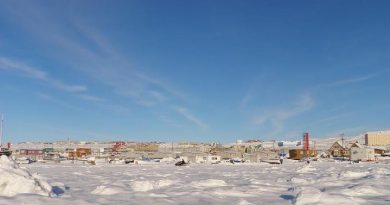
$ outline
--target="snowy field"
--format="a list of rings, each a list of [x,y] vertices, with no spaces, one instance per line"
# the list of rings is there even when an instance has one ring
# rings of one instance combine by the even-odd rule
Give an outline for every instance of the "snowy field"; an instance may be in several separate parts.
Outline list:
[[[0,196],[0,204],[124,204],[265,204],[362,204],[390,204],[390,164],[365,163],[355,164],[328,162],[313,162],[308,166],[302,162],[287,161],[284,165],[255,164],[233,165],[191,165],[187,167],[176,167],[172,165],[108,165],[46,164],[32,164],[27,166],[32,178],[44,185],[43,188],[19,192],[26,194],[12,194],[9,186],[24,187],[27,182],[15,180],[7,183],[4,177],[4,165],[0,178],[0,194],[8,190],[8,196]],[[42,194],[47,186],[46,182],[51,185],[52,192],[47,195]]]

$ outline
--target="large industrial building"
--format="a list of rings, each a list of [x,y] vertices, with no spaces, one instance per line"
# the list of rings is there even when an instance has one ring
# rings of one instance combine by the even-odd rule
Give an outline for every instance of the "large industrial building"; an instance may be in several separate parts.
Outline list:
[[[368,146],[389,146],[390,144],[390,131],[380,131],[376,132],[367,132],[365,135],[365,144]]]

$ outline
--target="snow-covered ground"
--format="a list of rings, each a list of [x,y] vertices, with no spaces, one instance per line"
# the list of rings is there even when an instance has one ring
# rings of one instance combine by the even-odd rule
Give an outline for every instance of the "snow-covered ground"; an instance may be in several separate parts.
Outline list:
[[[312,162],[309,166],[302,162],[286,160],[284,165],[254,164],[231,165],[227,164],[211,165],[191,165],[187,167],[176,167],[172,165],[111,165],[51,164],[32,164],[27,166],[31,173],[39,173],[30,175],[35,177],[43,182],[47,181],[52,187],[52,194],[44,195],[40,189],[32,189],[30,194],[3,195],[2,191],[8,184],[0,184],[0,204],[103,204],[242,204],[338,204],[390,204],[390,164],[363,163],[355,164],[328,162]],[[4,180],[4,173],[0,173],[0,182]],[[26,182],[20,182],[19,186],[23,187]]]

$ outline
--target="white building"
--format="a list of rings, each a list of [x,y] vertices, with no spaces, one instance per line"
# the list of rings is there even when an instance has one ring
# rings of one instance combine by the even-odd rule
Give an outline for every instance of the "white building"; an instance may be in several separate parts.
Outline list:
[[[350,152],[351,150],[351,161],[371,161],[375,160],[375,151],[373,148],[361,147],[351,147]]]
[[[278,148],[278,143],[275,141],[265,141],[261,143],[261,147],[265,149],[274,149]]]
[[[195,159],[195,162],[198,163],[209,163],[213,164],[220,163],[221,161],[221,156],[215,155],[197,155]]]
[[[296,148],[299,144],[300,146],[300,141],[279,141],[278,144],[279,147]]]

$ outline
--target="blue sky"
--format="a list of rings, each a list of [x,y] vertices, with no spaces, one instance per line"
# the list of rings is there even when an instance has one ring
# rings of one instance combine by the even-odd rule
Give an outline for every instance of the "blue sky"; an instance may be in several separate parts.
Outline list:
[[[85,140],[138,140],[230,142],[239,139],[300,139],[303,132],[308,131],[312,136],[321,137],[358,134],[370,130],[390,129],[390,59],[390,2],[386,1],[156,1],[13,1],[0,2],[0,112],[5,114],[5,140],[12,142],[74,139]]]

